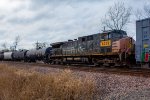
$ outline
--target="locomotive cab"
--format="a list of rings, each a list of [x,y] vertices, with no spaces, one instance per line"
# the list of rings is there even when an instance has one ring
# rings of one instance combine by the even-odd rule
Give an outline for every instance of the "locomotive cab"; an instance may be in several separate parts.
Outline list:
[[[110,31],[104,31],[104,32],[100,34],[100,41],[101,53],[111,53],[112,51],[112,44],[113,42],[118,40],[122,38],[127,36],[127,33],[125,31],[119,30],[114,30]]]

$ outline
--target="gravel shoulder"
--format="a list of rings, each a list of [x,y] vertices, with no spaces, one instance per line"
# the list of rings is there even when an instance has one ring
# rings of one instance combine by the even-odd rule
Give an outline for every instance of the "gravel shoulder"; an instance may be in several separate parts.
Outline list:
[[[150,100],[150,88],[148,89],[147,89],[136,91],[132,91],[127,93],[121,94],[123,95],[118,95],[118,94],[107,97],[106,100]]]

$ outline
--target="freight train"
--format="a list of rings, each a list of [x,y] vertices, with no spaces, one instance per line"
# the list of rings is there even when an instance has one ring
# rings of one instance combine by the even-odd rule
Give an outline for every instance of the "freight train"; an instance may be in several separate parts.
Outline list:
[[[137,40],[135,44],[135,40],[131,37],[127,36],[126,32],[122,30],[114,30],[104,31],[100,33],[95,34],[86,36],[78,37],[78,39],[71,40],[60,42],[52,43],[50,47],[40,49],[24,50],[18,51],[4,52],[0,52],[0,60],[6,60],[21,61],[30,62],[43,61],[44,63],[55,64],[91,64],[97,66],[105,65],[106,66],[130,66],[134,65],[138,62],[143,63],[149,63],[149,53],[150,51],[149,46],[150,42],[149,38],[150,34],[150,18],[142,20],[136,22],[136,35],[138,42]]]
[[[18,51],[4,52],[0,53],[0,59],[3,60],[23,61],[27,62],[31,62],[42,61],[46,63],[55,64],[82,64],[82,63],[98,65],[108,65],[106,66],[115,65],[129,65],[131,60],[134,62],[134,52],[134,46],[135,42],[133,38],[129,37],[128,37],[126,32],[121,30],[112,30],[108,31],[104,31],[103,33],[99,33],[91,35],[80,37],[78,39],[61,42],[52,43],[50,47],[40,49],[24,50]]]

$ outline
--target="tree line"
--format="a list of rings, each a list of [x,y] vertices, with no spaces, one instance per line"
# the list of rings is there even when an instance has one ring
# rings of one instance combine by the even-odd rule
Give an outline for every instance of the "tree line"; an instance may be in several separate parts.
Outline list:
[[[2,50],[3,51],[11,51],[22,50],[24,49],[19,49],[18,47],[21,40],[20,36],[18,36],[20,35],[16,36],[13,43],[12,42],[12,46],[11,44],[9,47],[7,42],[5,42],[1,44]],[[48,43],[44,42],[38,42],[38,41],[32,45],[35,47],[33,48],[38,49],[43,48],[48,46]]]

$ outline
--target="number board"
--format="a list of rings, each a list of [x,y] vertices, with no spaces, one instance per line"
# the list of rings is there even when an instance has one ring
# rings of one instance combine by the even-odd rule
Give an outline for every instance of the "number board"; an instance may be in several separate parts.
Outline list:
[[[102,47],[111,46],[111,40],[106,40],[108,41],[101,41],[100,46]]]

